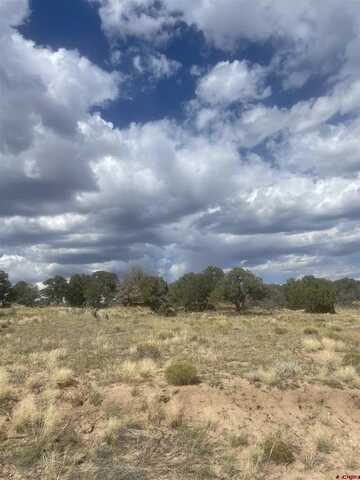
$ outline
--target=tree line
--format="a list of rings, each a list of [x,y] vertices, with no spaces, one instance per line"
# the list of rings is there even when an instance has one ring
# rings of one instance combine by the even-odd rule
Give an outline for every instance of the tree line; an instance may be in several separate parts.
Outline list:
[[[12,285],[6,272],[0,270],[0,306],[7,306],[17,304],[30,307],[38,305],[68,305],[74,307],[84,307],[101,308],[119,304],[127,306],[140,305],[148,306],[155,312],[168,316],[175,315],[178,309],[197,312],[214,309],[221,303],[231,303],[239,313],[252,304],[275,307],[287,307],[293,309],[304,309],[308,312],[319,313],[335,313],[335,304],[350,304],[360,300],[360,282],[349,278],[333,281],[308,275],[299,280],[291,279],[282,285],[266,284],[249,270],[238,268],[225,272],[220,267],[210,266],[200,273],[187,273],[174,282],[169,284],[161,277],[146,274],[141,268],[131,268],[120,281],[115,273],[98,271],[90,275],[82,274],[74,274],[68,279],[58,275],[43,281],[44,288],[39,289],[37,285],[22,281]]]

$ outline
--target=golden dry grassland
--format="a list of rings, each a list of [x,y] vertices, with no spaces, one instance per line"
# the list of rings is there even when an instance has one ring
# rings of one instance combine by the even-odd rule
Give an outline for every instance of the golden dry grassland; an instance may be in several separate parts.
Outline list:
[[[240,316],[229,311],[198,314],[182,314],[174,318],[162,318],[145,309],[117,307],[101,311],[97,320],[89,310],[68,308],[6,309],[0,310],[0,478],[8,480],[110,480],[283,479],[330,479],[343,474],[360,473],[360,318],[357,310],[339,310],[336,315],[313,315],[283,310],[271,312],[255,310]],[[176,361],[188,364],[178,376]],[[192,385],[170,385],[174,377],[176,382]]]

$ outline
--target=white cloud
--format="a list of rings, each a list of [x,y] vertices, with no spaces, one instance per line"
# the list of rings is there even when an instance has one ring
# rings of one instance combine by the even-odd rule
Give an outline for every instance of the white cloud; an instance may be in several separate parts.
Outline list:
[[[348,176],[360,170],[360,124],[358,119],[355,121],[337,125],[322,125],[316,129],[312,129],[304,133],[297,134],[286,137],[284,141],[274,145],[274,155],[283,168],[290,168],[295,171],[305,172],[310,171],[313,175],[320,176]]]
[[[360,84],[359,80],[347,81],[338,82],[328,94],[323,96],[296,103],[288,108],[275,106],[265,106],[262,102],[231,111],[219,108],[221,105],[210,105],[205,107],[198,101],[190,102],[189,113],[194,119],[194,124],[198,130],[210,130],[213,137],[220,141],[224,139],[231,140],[238,143],[242,148],[252,148],[265,142],[278,142],[277,136],[281,135],[286,137],[291,136],[301,136],[312,130],[331,125],[332,120],[337,117],[358,116],[360,111]],[[343,128],[347,130],[347,123]]]
[[[206,0],[200,0],[196,2],[189,0],[163,0],[169,12],[177,10],[183,13],[183,17],[188,24],[196,24],[205,34],[210,41],[220,48],[231,48],[243,39],[258,42],[270,40],[282,39],[288,42],[285,46],[287,65],[293,70],[295,66],[305,64],[326,69],[330,68],[344,52],[344,48],[349,44],[357,33],[356,29],[360,15],[357,0],[349,0],[342,2],[335,0],[322,1],[302,0],[291,2],[287,0],[217,0],[210,2]],[[320,65],[315,64],[320,61]]]
[[[2,92],[0,99],[0,163],[1,167],[0,186],[0,215],[6,208],[8,212],[29,213],[39,208],[48,213],[53,213],[55,209],[71,208],[68,202],[77,188],[94,188],[87,159],[80,156],[81,138],[78,128],[79,122],[88,118],[90,108],[101,105],[117,98],[120,75],[107,73],[76,52],[60,49],[56,51],[35,45],[32,41],[25,40],[21,35],[11,28],[4,28],[2,39],[2,58],[0,66],[0,88]],[[22,21],[28,11],[26,2],[17,1],[13,5],[7,2],[1,4],[1,8],[7,8],[9,15],[6,20],[11,24]],[[32,192],[32,201],[26,201],[27,191]],[[8,196],[14,197],[8,206],[5,202]],[[19,7],[12,16],[12,6]],[[48,199],[44,202],[45,195],[49,195]]]
[[[0,37],[10,29],[8,28],[20,25],[25,19],[28,16],[29,12],[28,0],[2,0],[0,4]]]
[[[303,85],[312,74],[337,73],[342,64],[349,66],[356,54],[360,36],[359,32],[360,10],[357,0],[348,0],[341,2],[334,0],[323,1],[301,0],[294,2],[287,0],[196,0],[163,0],[159,2],[152,0],[88,0],[100,3],[100,14],[105,32],[112,37],[134,35],[150,41],[156,41],[169,37],[171,28],[180,20],[185,21],[189,26],[194,25],[204,33],[209,43],[225,50],[230,50],[240,46],[243,40],[253,42],[270,42],[277,46],[277,57],[274,61],[274,69],[283,74],[284,84],[287,88],[296,88]]]
[[[158,3],[154,0],[89,0],[89,2],[100,4],[99,12],[105,32],[110,38],[123,37],[130,35],[142,37],[149,40],[164,38],[163,29],[173,24],[175,20],[168,13],[165,8],[158,8]]]
[[[131,210],[134,221],[170,221],[178,215],[186,212],[188,208],[205,208],[215,194],[219,199],[231,185],[225,176],[230,175],[239,160],[236,149],[232,144],[218,146],[209,142],[207,138],[194,136],[172,122],[166,121],[154,122],[143,125],[133,125],[129,128],[119,131],[98,117],[84,125],[85,140],[93,152],[99,151],[99,158],[94,157],[92,168],[100,190],[82,195],[81,201],[91,209],[102,207],[111,207],[115,201],[119,202],[118,213],[125,216]]]
[[[209,73],[203,77],[199,81],[196,93],[201,100],[207,103],[214,105],[220,104],[225,106],[235,102],[246,102],[263,99],[267,97],[271,94],[271,88],[264,85],[266,73],[266,69],[258,65],[251,66],[246,62],[236,60],[232,62],[221,62],[211,69]]]
[[[309,63],[317,61],[326,71],[329,56],[346,51],[342,70],[332,79],[327,94],[287,107],[265,106],[261,101],[271,93],[265,84],[267,69],[235,60],[219,63],[199,80],[197,91],[186,112],[186,121],[165,120],[135,124],[120,129],[93,112],[93,108],[117,98],[120,77],[104,71],[74,51],[37,47],[10,27],[25,20],[28,2],[6,0],[0,7],[7,16],[6,22],[0,17],[2,44],[0,116],[0,233],[1,239],[0,266],[11,272],[14,279],[41,279],[56,272],[66,274],[100,268],[124,270],[128,264],[142,263],[173,278],[188,269],[201,269],[208,263],[216,263],[226,268],[241,264],[268,274],[280,271],[285,275],[297,271],[336,274],[343,272],[359,273],[359,266],[350,264],[360,245],[360,229],[356,227],[360,214],[359,116],[360,102],[360,83],[355,76],[357,33],[344,27],[353,26],[354,3],[350,1],[339,11],[338,3],[310,2],[224,0],[221,9],[216,1],[165,0],[159,10],[151,0],[102,0],[100,10],[105,31],[112,35],[138,35],[146,39],[166,35],[176,19],[172,13],[177,9],[184,20],[201,28],[209,40],[222,48],[229,48],[242,38],[263,41],[282,38],[282,46],[274,63],[291,73],[287,87],[300,87],[317,68],[309,68]],[[159,52],[146,59],[140,55],[134,62],[138,70],[156,78],[172,76],[180,67]],[[336,17],[340,25],[335,37],[332,30]]]
[[[55,51],[45,48],[36,47],[34,43],[26,40],[16,32],[10,32],[2,40],[2,59],[0,67],[0,86],[3,92],[0,98],[0,124],[2,132],[2,148],[19,151],[30,145],[33,137],[42,127],[47,127],[59,132],[70,134],[76,130],[77,120],[86,116],[90,107],[102,105],[107,101],[115,99],[118,94],[119,75],[105,72],[75,51],[69,51],[62,49]]]
[[[20,255],[0,255],[0,269],[9,272],[9,277],[11,282],[16,282],[22,280],[31,282],[35,282],[43,280],[55,274],[57,265],[39,262],[39,257],[31,259],[31,253],[29,250],[26,256]]]
[[[204,68],[198,65],[193,65],[190,69],[190,74],[195,77],[199,77],[203,74],[204,70]]]
[[[152,55],[136,55],[133,60],[133,64],[136,71],[140,74],[146,74],[151,77],[157,80],[164,78],[168,78],[176,74],[181,67],[180,63],[174,60],[167,58],[166,55],[157,53]]]

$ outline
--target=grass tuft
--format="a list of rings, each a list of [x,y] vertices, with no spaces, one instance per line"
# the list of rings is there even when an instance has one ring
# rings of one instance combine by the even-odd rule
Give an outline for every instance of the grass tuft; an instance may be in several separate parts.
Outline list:
[[[134,358],[138,360],[147,359],[157,360],[161,357],[161,353],[159,349],[154,343],[148,342],[137,345],[134,354],[133,353]]]
[[[288,329],[283,327],[275,327],[274,332],[278,335],[284,335],[288,333]]]
[[[74,372],[70,369],[66,368],[55,368],[55,369],[52,373],[51,378],[54,384],[61,388],[69,387],[70,386],[74,384],[75,382]]]
[[[308,352],[315,352],[322,349],[323,347],[320,341],[315,338],[307,337],[305,337],[302,342],[304,350]]]
[[[262,444],[262,458],[263,462],[268,463],[273,463],[279,465],[283,464],[287,465],[293,463],[295,460],[295,458],[292,447],[287,443],[281,439],[278,435],[273,435],[266,438]]]
[[[341,381],[348,382],[352,382],[358,377],[356,369],[353,366],[349,365],[346,366],[340,367],[337,371],[336,369],[335,376]]]
[[[324,454],[329,454],[332,452],[334,447],[332,441],[327,437],[325,436],[321,436],[323,437],[319,437],[317,441],[317,451]]]
[[[104,432],[103,437],[105,441],[109,444],[113,444],[118,439],[120,430],[123,428],[123,424],[121,420],[117,417],[110,417],[107,422]]]
[[[249,436],[246,432],[242,432],[236,435],[232,435],[230,439],[230,444],[232,448],[247,447],[249,444]]]
[[[338,351],[343,351],[345,347],[344,343],[340,340],[336,340],[327,337],[322,339],[322,343],[325,349],[329,351],[340,352]]]
[[[248,380],[252,382],[260,382],[270,386],[277,385],[275,384],[279,383],[279,378],[275,369],[275,368],[264,369],[263,367],[259,367],[256,371],[249,372],[247,375]]]
[[[6,400],[10,399],[13,393],[13,390],[9,382],[9,375],[6,369],[4,368],[0,368],[0,401]]]
[[[313,327],[306,327],[305,329],[304,327],[303,333],[306,335],[312,335],[316,336],[319,335],[319,330]]]
[[[21,433],[34,427],[39,423],[41,418],[40,413],[38,407],[35,402],[34,396],[29,395],[17,404],[13,412],[13,424],[16,431]]]
[[[55,404],[50,404],[47,409],[44,413],[42,421],[42,433],[46,439],[56,434],[64,423],[65,417],[65,412],[63,408]]]
[[[146,358],[140,361],[134,361],[128,360],[123,363],[119,370],[120,375],[124,381],[131,382],[129,383],[138,381],[142,379],[148,379],[154,376],[157,370],[155,362],[151,358]]]
[[[343,365],[348,366],[352,366],[356,369],[359,374],[360,372],[360,352],[356,351],[353,351],[346,354],[343,359]]]

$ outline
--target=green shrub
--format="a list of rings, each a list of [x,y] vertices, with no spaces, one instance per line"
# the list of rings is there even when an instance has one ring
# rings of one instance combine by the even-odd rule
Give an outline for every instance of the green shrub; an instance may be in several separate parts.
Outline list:
[[[167,317],[175,317],[177,314],[176,310],[170,305],[168,303],[164,302],[159,308],[157,312],[159,315]]]
[[[86,302],[85,293],[84,293],[89,281],[90,276],[83,274],[75,274],[71,276],[69,281],[68,288],[66,292],[66,299],[68,304],[74,307],[83,307]]]
[[[316,278],[312,276],[307,276],[299,280],[290,279],[284,286],[285,294],[287,302],[287,306],[292,309],[305,309],[306,312],[311,313],[335,313],[336,292],[332,282],[321,278]]]
[[[140,284],[144,278],[145,274],[141,267],[132,267],[125,275],[121,282],[119,287],[118,292],[117,298],[120,303],[125,306],[131,306],[141,304],[143,303],[142,298],[142,294],[140,288]]]
[[[5,307],[8,303],[10,294],[11,294],[11,284],[8,278],[8,273],[7,273],[2,270],[0,270],[0,308],[1,306]]]
[[[12,302],[22,305],[30,307],[35,305],[36,301],[39,297],[39,290],[37,286],[28,283],[24,281],[20,281],[12,288],[10,296]]]
[[[106,307],[107,306],[114,302],[118,286],[118,280],[116,274],[104,271],[97,271],[87,278],[84,288],[84,296],[86,305],[96,308]]]
[[[295,460],[294,454],[291,446],[286,443],[277,435],[273,435],[266,438],[262,445],[263,458],[261,459],[266,462],[274,463],[278,465],[283,464],[289,464],[294,462]]]
[[[218,267],[209,266],[201,273],[193,273],[191,272],[184,275],[170,286],[169,294],[170,302],[177,306],[185,308],[188,311],[198,312],[210,309],[214,309],[214,305],[211,303],[217,303],[217,294],[213,298],[213,293],[221,283],[224,277],[224,272]]]
[[[266,295],[261,301],[257,302],[260,306],[267,309],[282,308],[286,306],[286,302],[284,289],[283,289],[282,285],[274,284],[264,284]]]
[[[168,288],[167,284],[161,277],[149,276],[144,276],[139,282],[139,287],[141,295],[142,300],[145,305],[151,308],[151,311],[158,312],[160,308],[164,305],[166,297],[168,292]]]
[[[262,300],[266,297],[267,291],[261,279],[248,270],[241,268],[235,268],[226,274],[226,275],[222,284],[222,291],[223,299],[234,304],[238,312],[241,312],[245,307],[248,301]]]
[[[199,384],[199,378],[197,373],[197,369],[190,363],[186,361],[175,361],[166,369],[165,374],[166,379],[169,384],[177,386],[190,385]]]
[[[210,293],[204,275],[200,273],[187,273],[170,286],[170,299],[173,304],[179,307],[184,307],[186,311],[202,311],[207,310],[208,300]]]
[[[339,304],[344,305],[351,305],[355,302],[360,301],[360,281],[349,278],[343,278],[338,280],[334,281],[334,286],[336,290],[337,298]]]

